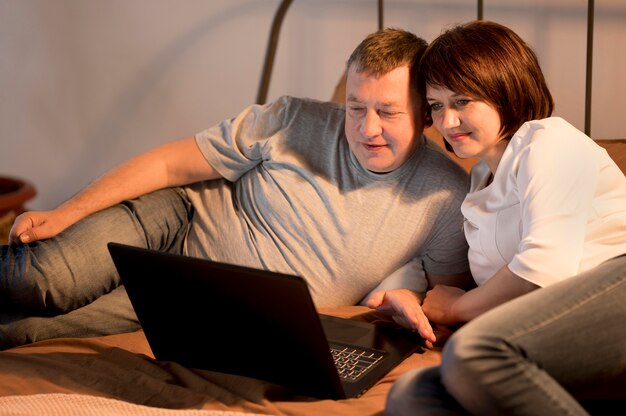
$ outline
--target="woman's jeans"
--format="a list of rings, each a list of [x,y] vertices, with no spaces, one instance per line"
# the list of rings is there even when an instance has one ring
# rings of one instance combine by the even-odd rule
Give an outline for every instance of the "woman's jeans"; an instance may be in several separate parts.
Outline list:
[[[441,365],[412,371],[399,378],[389,394],[386,413],[390,415],[453,415],[470,413],[480,415],[580,415],[602,413],[612,407],[620,411],[606,414],[623,414],[626,396],[626,255],[622,255],[580,275],[535,291],[498,307],[468,323],[455,333],[444,346]]]
[[[55,337],[75,337],[94,336],[133,331],[140,327],[107,249],[107,242],[115,242],[181,254],[193,210],[182,188],[168,188],[131,200],[94,214],[75,224],[53,238],[25,245],[0,246],[0,349]]]

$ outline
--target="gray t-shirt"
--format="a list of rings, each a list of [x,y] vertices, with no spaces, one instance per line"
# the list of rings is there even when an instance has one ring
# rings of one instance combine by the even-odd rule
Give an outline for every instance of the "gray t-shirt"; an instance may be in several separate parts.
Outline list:
[[[186,187],[195,211],[185,249],[187,255],[302,276],[308,283],[317,307],[331,307],[356,304],[385,278],[414,258],[420,258],[427,273],[452,274],[469,270],[467,259],[468,246],[463,234],[460,205],[469,187],[468,175],[434,145],[423,139],[420,147],[404,165],[390,173],[378,174],[364,169],[350,151],[344,131],[345,107],[336,104],[284,96],[273,103],[262,106],[251,106],[236,117],[195,135],[197,144],[209,163],[227,179],[199,183]]]

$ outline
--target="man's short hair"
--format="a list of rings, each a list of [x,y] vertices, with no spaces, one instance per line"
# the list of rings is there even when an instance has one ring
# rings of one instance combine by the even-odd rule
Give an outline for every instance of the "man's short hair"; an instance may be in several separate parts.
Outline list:
[[[357,46],[348,59],[347,66],[348,71],[352,68],[358,73],[365,73],[375,76],[380,76],[402,66],[408,66],[410,70],[410,83],[412,91],[421,103],[421,108],[426,109],[425,90],[419,86],[418,71],[419,62],[427,46],[427,42],[414,34],[405,30],[397,28],[385,28],[370,34]]]

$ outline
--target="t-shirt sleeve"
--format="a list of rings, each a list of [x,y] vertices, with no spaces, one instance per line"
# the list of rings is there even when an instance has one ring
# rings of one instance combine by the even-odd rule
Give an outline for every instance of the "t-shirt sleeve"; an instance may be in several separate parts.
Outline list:
[[[402,288],[411,290],[420,293],[426,292],[428,288],[428,282],[424,272],[422,259],[420,257],[416,257],[398,269],[383,280],[380,284],[370,291],[366,298],[371,294],[380,291],[398,289]]]
[[[469,176],[453,162],[449,160],[449,167],[441,170],[432,170],[433,174],[442,182],[431,196],[435,208],[429,211],[433,217],[426,219],[434,224],[422,254],[424,269],[427,274],[448,275],[469,272],[468,245],[463,229],[463,216],[461,210],[461,205],[469,189]],[[435,177],[431,177],[424,180],[435,181]]]
[[[462,227],[462,217],[459,206],[455,212],[450,212],[450,219],[439,228],[436,237],[432,240],[423,257],[424,268],[428,274],[447,275],[469,272],[468,251],[468,245]]]
[[[268,151],[272,139],[287,126],[284,120],[290,101],[286,96],[274,102],[266,105],[253,105],[248,107],[235,117],[224,121],[214,126],[196,134],[195,139],[200,150],[210,165],[229,181],[234,182],[247,172],[261,163]]]

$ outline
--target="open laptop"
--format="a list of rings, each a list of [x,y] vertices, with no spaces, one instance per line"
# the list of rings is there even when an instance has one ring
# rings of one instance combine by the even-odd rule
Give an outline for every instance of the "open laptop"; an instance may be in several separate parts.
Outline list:
[[[299,277],[259,270],[109,242],[108,248],[155,357],[160,360],[174,361],[188,367],[247,376],[286,386],[297,393],[318,398],[340,399],[360,396],[405,358],[416,350],[422,339],[418,335],[387,322],[376,324],[318,314],[305,281]],[[347,355],[353,349],[364,350],[356,370],[362,369],[364,363],[373,365],[363,371],[348,371],[342,377],[333,357]]]

